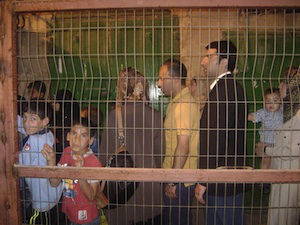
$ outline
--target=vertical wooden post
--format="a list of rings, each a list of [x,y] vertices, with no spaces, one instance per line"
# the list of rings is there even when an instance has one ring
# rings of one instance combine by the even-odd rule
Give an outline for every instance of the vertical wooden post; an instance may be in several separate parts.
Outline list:
[[[16,160],[15,156],[18,150],[17,147],[17,107],[16,100],[17,102],[16,76],[17,78],[16,49],[15,22],[12,7],[12,1],[6,1],[1,3],[0,20],[0,88],[0,156],[0,211],[1,215],[0,224],[21,224],[21,216],[18,179],[14,175],[13,166]]]

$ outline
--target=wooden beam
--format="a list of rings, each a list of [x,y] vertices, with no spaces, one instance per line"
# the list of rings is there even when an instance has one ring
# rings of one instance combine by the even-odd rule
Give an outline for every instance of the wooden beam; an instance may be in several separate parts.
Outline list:
[[[293,8],[300,7],[300,0],[276,0],[272,1],[268,0],[245,0],[241,1],[235,0],[209,0],[211,1],[203,0],[167,0],[163,1],[159,0],[128,0],[124,1],[116,0],[78,0],[76,1],[41,1],[19,2],[14,2],[14,12],[32,12],[45,11],[80,10],[107,9],[111,9],[148,8],[197,8],[201,7],[212,8],[276,8]]]
[[[0,115],[1,120],[0,125],[1,126],[0,133],[0,147],[1,151],[0,156],[0,199],[1,203],[0,208],[1,216],[0,224],[21,224],[21,214],[19,192],[20,190],[18,180],[13,173],[13,166],[15,162],[14,156],[16,151],[18,151],[17,146],[17,130],[16,117],[17,113],[16,102],[17,98],[16,83],[17,85],[16,78],[17,74],[16,67],[16,47],[15,24],[11,1],[7,1],[1,4],[1,36],[0,63],[1,67],[0,71],[0,94],[1,98]]]
[[[59,178],[82,179],[111,180],[123,181],[158,182],[222,182],[259,183],[281,182],[296,183],[300,183],[300,170],[260,170],[230,170],[226,169],[222,170],[202,170],[198,169],[194,170],[190,169],[185,170],[179,169],[158,169],[136,168],[98,168],[86,167],[82,168],[70,167],[34,167],[15,165],[16,175],[20,177],[36,177]]]

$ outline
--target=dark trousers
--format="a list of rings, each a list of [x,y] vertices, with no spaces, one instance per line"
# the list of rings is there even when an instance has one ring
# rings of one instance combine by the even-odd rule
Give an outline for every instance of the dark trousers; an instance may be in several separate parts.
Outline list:
[[[53,207],[50,211],[42,212],[37,212],[33,209],[31,204],[23,211],[22,216],[23,220],[22,222],[30,225],[30,221],[31,219],[32,223],[38,224],[59,225],[64,225],[68,224],[67,216],[61,211],[62,206],[62,202],[60,200],[59,203]]]
[[[144,221],[139,222],[133,225],[162,225],[161,215],[157,215],[159,216],[156,216],[153,218],[148,219],[146,222]]]
[[[63,213],[58,211],[57,206],[54,206],[51,210],[43,212],[40,212],[33,209],[30,204],[26,211],[26,224],[42,224],[47,225],[45,224],[52,225],[56,225],[60,224],[58,219],[59,213]]]
[[[177,184],[176,190],[176,194],[177,198],[173,199],[168,199],[163,192],[164,197],[165,207],[163,211],[163,217],[164,225],[188,225],[192,224],[191,212],[190,207],[192,204],[192,198],[194,194],[194,185],[192,186],[185,187],[184,184]]]
[[[246,225],[246,218],[245,211],[243,208],[243,193],[239,193],[239,194],[231,196],[215,196],[209,195],[205,196],[204,195],[207,206],[205,214],[205,224],[210,225],[214,224],[215,225]]]
[[[93,221],[89,223],[81,224],[74,223],[70,221],[70,225],[101,225],[100,216],[98,216],[98,217],[93,220]]]

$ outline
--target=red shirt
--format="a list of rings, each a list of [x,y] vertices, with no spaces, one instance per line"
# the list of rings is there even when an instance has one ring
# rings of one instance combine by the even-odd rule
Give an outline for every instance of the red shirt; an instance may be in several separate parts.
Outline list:
[[[80,186],[78,180],[64,179],[63,200],[63,205],[62,210],[68,217],[70,221],[75,223],[82,224],[89,223],[98,217],[99,213],[95,201],[90,202],[81,191]],[[75,161],[72,156],[72,152],[70,147],[66,147],[60,160],[58,165],[65,166],[75,166]],[[91,150],[88,153],[84,154],[84,167],[102,167],[101,163],[95,155],[94,155]],[[95,180],[88,180],[89,183],[100,182]]]

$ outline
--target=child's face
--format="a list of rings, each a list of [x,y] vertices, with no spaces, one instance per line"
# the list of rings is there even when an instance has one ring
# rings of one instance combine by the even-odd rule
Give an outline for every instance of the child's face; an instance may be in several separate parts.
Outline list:
[[[67,140],[69,141],[69,145],[71,148],[73,153],[82,154],[86,153],[89,149],[89,147],[93,142],[93,138],[94,137],[90,138],[88,128],[80,125],[76,125],[74,126],[73,126],[69,133],[67,135]]]
[[[32,135],[42,130],[48,125],[49,121],[48,117],[42,119],[36,114],[25,112],[23,115],[23,120],[24,128],[26,132],[28,135]]]
[[[38,99],[43,99],[44,95],[44,93],[40,92],[37,90],[33,88],[28,88],[27,91],[29,99],[35,99],[40,98]]]
[[[280,99],[280,95],[277,93],[270,93],[272,94],[268,94],[264,96],[265,100],[265,107],[268,111],[273,112],[275,112],[279,110],[280,108],[280,104],[281,100]]]

